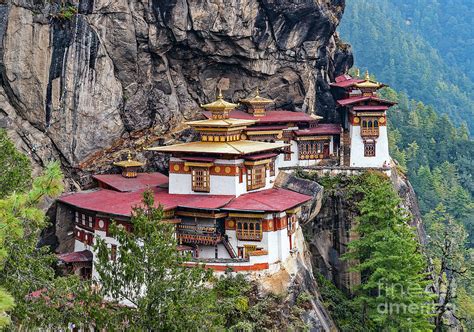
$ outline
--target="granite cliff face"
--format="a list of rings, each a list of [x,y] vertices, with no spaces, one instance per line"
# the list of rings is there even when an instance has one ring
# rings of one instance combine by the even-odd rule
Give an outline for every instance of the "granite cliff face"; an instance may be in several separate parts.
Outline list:
[[[60,159],[67,177],[77,187],[87,183],[88,171],[107,169],[112,161],[121,157],[126,149],[138,150],[160,139],[175,139],[173,134],[183,129],[182,122],[199,116],[199,104],[212,100],[218,87],[223,88],[226,98],[236,100],[251,94],[258,85],[265,95],[276,99],[278,107],[299,111],[308,111],[313,108],[329,122],[335,118],[334,105],[327,81],[352,66],[350,46],[341,43],[335,33],[344,9],[344,0],[225,0],[190,1],[186,0],[82,0],[78,1],[24,0],[2,0],[0,4],[0,125],[7,128],[19,147],[30,155],[36,166],[42,166],[50,159]],[[163,165],[153,156],[140,153],[140,158],[149,158],[149,168]]]

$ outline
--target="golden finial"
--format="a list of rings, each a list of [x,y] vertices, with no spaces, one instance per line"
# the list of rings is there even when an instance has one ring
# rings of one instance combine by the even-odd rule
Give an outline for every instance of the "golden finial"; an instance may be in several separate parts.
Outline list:
[[[218,99],[223,99],[222,90],[220,87],[218,91],[219,91],[217,98]]]
[[[132,160],[131,152],[129,150],[128,153],[127,160],[130,161]]]
[[[360,77],[360,70],[358,67],[356,70],[356,76],[359,77]]]
[[[257,86],[256,93],[256,97],[259,97],[259,89]]]
[[[365,75],[365,80],[370,80],[370,78],[368,70],[366,70]]]

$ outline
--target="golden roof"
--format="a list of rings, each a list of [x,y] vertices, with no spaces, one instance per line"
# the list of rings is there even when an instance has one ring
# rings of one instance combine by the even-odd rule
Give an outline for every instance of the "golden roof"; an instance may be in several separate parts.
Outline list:
[[[186,153],[191,152],[197,152],[213,154],[242,155],[252,153],[266,151],[281,148],[288,146],[288,144],[282,143],[271,143],[246,140],[239,140],[241,141],[225,142],[204,142],[200,141],[173,145],[147,148],[146,150],[162,152],[182,152]]]
[[[264,106],[270,104],[274,102],[274,100],[265,98],[260,96],[259,93],[259,89],[257,88],[255,97],[246,99],[241,99],[240,101],[245,104],[256,105]]]
[[[370,76],[369,75],[368,70],[367,70],[364,77],[365,81],[360,83],[355,84],[356,87],[361,88],[372,88],[377,89],[383,86],[381,83],[370,80]]]
[[[246,120],[229,118],[227,119],[213,119],[199,120],[187,122],[185,123],[193,127],[209,127],[222,128],[235,127],[248,126],[253,124],[257,121],[255,120]]]
[[[118,162],[116,162],[112,163],[116,166],[123,167],[123,168],[132,167],[140,167],[144,165],[144,163],[138,161],[132,160],[131,155],[131,154],[129,151],[127,158],[127,160],[125,160]]]
[[[223,97],[221,89],[219,89],[219,95],[217,96],[217,100],[211,103],[205,104],[201,104],[200,106],[205,109],[212,112],[213,111],[219,111],[230,110],[234,109],[240,105],[232,103],[231,103],[224,100]]]

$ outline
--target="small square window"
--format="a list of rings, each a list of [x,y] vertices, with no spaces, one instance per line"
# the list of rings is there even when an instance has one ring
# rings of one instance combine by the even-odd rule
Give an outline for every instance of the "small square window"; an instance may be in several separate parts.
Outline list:
[[[367,157],[374,157],[375,155],[375,141],[365,141],[364,144],[364,156]]]

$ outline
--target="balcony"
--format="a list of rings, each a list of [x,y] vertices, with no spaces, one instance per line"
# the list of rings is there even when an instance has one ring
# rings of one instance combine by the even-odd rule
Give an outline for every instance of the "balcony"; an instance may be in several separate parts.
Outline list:
[[[222,236],[217,231],[215,227],[190,225],[178,224],[177,227],[177,232],[176,236],[179,243],[197,244],[204,245],[215,245],[218,243],[222,242]]]
[[[263,237],[263,233],[261,231],[249,230],[237,230],[236,235],[238,240],[260,241],[261,241]]]
[[[379,128],[377,127],[362,127],[361,130],[361,136],[364,137],[378,137],[379,135]]]

